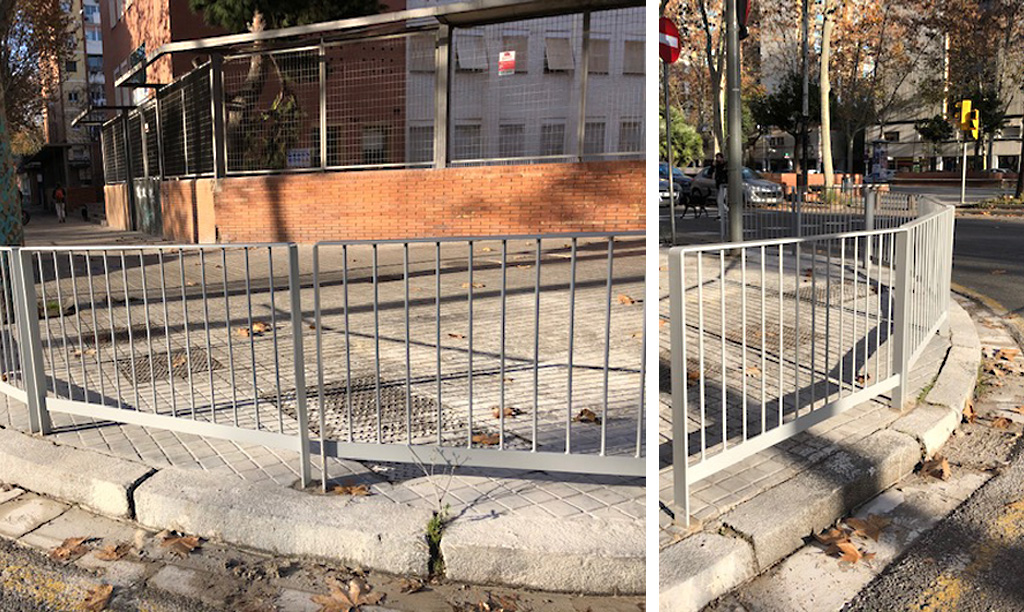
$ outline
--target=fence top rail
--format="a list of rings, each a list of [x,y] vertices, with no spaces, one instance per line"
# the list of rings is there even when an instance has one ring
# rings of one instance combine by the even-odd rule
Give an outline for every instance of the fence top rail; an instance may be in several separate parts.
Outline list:
[[[287,248],[297,245],[293,242],[278,242],[272,243],[250,242],[248,243],[234,243],[216,244],[212,243],[192,244],[145,244],[127,245],[123,244],[117,245],[63,245],[20,247],[0,247],[6,250],[10,249],[33,252],[60,252],[83,251],[144,251],[167,250],[186,250],[190,251],[207,250],[223,250],[247,248]]]
[[[372,239],[323,241],[317,242],[313,247],[364,245],[397,244],[430,243],[475,242],[514,240],[528,240],[608,238],[627,237],[643,237],[647,233],[643,230],[631,230],[633,231],[609,232],[594,232],[533,234],[493,235],[437,237],[386,239],[376,240]]]

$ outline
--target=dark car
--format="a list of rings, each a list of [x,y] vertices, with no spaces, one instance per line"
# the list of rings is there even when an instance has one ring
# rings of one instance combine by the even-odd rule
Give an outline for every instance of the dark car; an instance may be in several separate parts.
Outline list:
[[[660,205],[666,207],[670,206],[669,191],[669,181],[665,178],[660,178],[659,183]],[[675,201],[677,206],[679,206],[683,200],[681,190],[678,185],[674,192]]]
[[[674,167],[672,170],[672,176],[675,190],[688,197],[690,193],[692,184],[692,179],[684,174],[680,168]],[[667,182],[669,175],[668,164],[662,161],[659,165],[659,178]],[[667,192],[667,183],[665,189]]]

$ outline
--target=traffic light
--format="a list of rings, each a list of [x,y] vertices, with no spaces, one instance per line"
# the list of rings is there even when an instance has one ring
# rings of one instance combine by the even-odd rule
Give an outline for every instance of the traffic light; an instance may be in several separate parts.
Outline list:
[[[970,129],[972,137],[976,140],[979,138],[980,130],[980,109],[975,109],[971,111],[970,124]]]
[[[971,100],[966,99],[956,103],[956,106],[959,111],[959,115],[958,126],[961,131],[968,131],[971,129],[972,107]]]

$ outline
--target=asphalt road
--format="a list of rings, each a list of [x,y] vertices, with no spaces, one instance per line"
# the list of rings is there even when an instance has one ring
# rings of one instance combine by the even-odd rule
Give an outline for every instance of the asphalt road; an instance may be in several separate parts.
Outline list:
[[[1008,312],[1024,317],[1024,219],[967,217],[958,217],[955,223],[953,281],[996,301]]]
[[[1024,468],[1024,444],[1018,444],[1009,467],[982,487],[978,492],[914,545],[895,563],[891,565],[843,608],[843,612],[876,612],[884,610],[922,610],[968,612],[1018,612],[1024,609]]]

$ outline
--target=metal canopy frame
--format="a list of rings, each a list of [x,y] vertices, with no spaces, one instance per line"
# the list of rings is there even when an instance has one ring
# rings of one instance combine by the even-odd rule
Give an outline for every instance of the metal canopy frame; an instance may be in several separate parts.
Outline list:
[[[71,127],[76,127],[80,125],[105,125],[110,119],[93,120],[88,118],[95,112],[118,111],[128,111],[133,110],[137,107],[128,105],[104,105],[92,106],[90,105],[78,114],[71,122]]]
[[[434,28],[440,25],[460,26],[469,24],[478,25],[549,16],[569,12],[600,11],[645,6],[641,0],[473,0],[449,5],[412,9],[252,33],[228,35],[168,43],[160,47],[115,80],[115,87],[155,86],[149,83],[129,83],[138,73],[163,56],[176,53],[224,51],[258,43],[294,41],[290,39],[311,38],[312,44],[331,41],[333,37],[344,38],[357,34],[364,34],[367,29],[394,26],[413,29]]]

